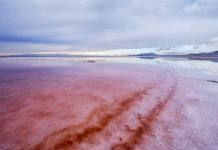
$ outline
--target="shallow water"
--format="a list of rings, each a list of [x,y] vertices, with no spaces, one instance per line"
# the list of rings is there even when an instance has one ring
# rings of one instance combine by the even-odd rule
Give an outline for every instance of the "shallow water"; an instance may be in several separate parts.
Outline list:
[[[218,149],[218,119],[217,115],[218,111],[218,63],[215,62],[205,61],[158,59],[148,59],[122,57],[118,58],[20,58],[0,59],[0,149],[116,149]],[[95,60],[90,62],[86,60]]]

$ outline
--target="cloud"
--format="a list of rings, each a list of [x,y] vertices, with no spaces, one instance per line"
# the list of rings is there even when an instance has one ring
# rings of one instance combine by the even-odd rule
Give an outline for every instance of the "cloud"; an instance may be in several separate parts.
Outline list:
[[[216,0],[199,0],[192,3],[192,4],[185,7],[184,9],[186,12],[199,16],[197,15],[208,17],[218,17],[218,1]]]
[[[0,0],[0,53],[12,52],[43,51],[47,48],[42,46],[49,45],[49,50],[58,47],[60,52],[64,50],[75,51],[106,50],[115,49],[137,49],[153,47],[176,47],[185,45],[208,44],[208,40],[218,37],[218,5],[216,0],[164,0],[160,1],[156,0],[120,0],[122,1],[112,0],[109,1],[95,0],[66,1],[62,2],[57,0],[21,0],[17,1],[13,0]],[[31,44],[33,47],[29,48]]]

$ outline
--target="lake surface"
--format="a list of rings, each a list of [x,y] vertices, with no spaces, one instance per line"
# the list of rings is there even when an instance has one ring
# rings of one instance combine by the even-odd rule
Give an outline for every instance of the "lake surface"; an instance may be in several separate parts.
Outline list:
[[[218,63],[210,61],[203,61],[180,59],[149,59],[121,57],[113,58],[53,58],[0,58],[0,149],[82,149],[186,149],[218,149]]]

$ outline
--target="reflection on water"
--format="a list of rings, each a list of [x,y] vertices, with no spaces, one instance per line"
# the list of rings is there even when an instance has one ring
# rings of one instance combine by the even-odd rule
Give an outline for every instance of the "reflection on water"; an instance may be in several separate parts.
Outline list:
[[[83,58],[73,57],[54,58],[50,57],[46,58],[42,57],[44,58],[8,58],[0,59],[0,69],[18,68],[33,67],[31,68],[44,67],[42,68],[51,67],[67,67],[77,65],[77,66],[84,62],[84,60],[94,60],[98,63],[95,65],[106,64],[119,64],[144,65],[165,66],[171,67],[175,70],[180,73],[185,73],[196,76],[202,75],[206,76],[210,76],[215,79],[218,74],[218,63],[216,62],[202,60],[198,60],[176,59],[166,59],[162,58],[148,59],[133,57],[102,57],[104,58],[98,57],[89,58],[81,57]]]

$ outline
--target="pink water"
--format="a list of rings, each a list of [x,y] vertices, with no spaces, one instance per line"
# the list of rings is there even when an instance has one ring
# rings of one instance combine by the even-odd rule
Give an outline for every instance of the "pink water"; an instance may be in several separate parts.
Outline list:
[[[200,149],[218,149],[218,118],[216,115],[218,111],[218,84],[206,81],[210,77],[216,79],[216,74],[205,75],[205,70],[201,69],[197,76],[195,74],[196,68],[191,68],[194,73],[186,73],[190,68],[176,68],[172,62],[164,62],[134,63],[135,60],[131,61],[106,60],[96,61],[98,63],[90,63],[79,60],[63,60],[26,59],[22,60],[1,60],[0,65],[0,131],[0,149],[92,149]]]

